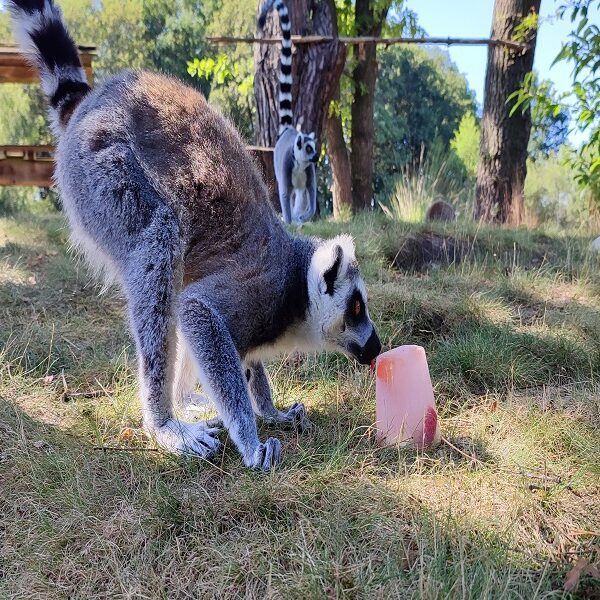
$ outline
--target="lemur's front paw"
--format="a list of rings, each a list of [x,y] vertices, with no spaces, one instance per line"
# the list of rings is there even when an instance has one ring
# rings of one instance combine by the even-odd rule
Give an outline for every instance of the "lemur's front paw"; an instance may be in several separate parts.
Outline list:
[[[281,459],[281,444],[279,440],[275,438],[268,438],[265,442],[258,445],[249,459],[244,461],[248,467],[259,470],[268,471],[279,463]]]
[[[195,423],[188,423],[172,419],[161,427],[153,431],[152,434],[157,444],[166,450],[175,454],[185,456],[196,456],[204,458],[208,458],[216,453],[220,445],[220,441],[216,438],[220,429],[216,427],[210,427],[205,423],[201,422]]]
[[[285,424],[302,432],[306,432],[313,428],[313,425],[309,419],[304,404],[300,403],[295,403],[284,413],[284,424]]]

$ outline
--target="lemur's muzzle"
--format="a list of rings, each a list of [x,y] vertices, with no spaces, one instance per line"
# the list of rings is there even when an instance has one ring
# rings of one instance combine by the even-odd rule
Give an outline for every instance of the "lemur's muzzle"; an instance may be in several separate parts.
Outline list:
[[[357,344],[351,344],[349,350],[353,357],[362,365],[368,365],[381,353],[381,344],[374,327],[373,326],[371,334],[365,345],[361,347]]]

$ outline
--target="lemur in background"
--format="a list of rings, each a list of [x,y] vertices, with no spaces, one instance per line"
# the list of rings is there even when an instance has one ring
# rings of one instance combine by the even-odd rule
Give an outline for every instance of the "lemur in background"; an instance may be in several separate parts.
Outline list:
[[[74,242],[94,268],[116,282],[124,293],[139,363],[139,383],[144,427],[159,445],[174,453],[209,457],[219,448],[218,428],[207,422],[184,422],[175,418],[176,393],[191,393],[200,380],[247,466],[267,470],[280,461],[281,445],[275,437],[259,442],[255,413],[271,422],[302,426],[308,420],[302,403],[281,412],[274,407],[262,358],[284,351],[336,348],[367,364],[380,352],[380,343],[368,313],[365,287],[359,272],[351,239],[343,235],[328,241],[291,236],[271,208],[266,189],[237,131],[197,92],[171,77],[144,71],[124,71],[90,90],[74,43],[53,0],[7,0],[20,46],[39,70],[58,141],[55,176]]]
[[[292,56],[291,25],[287,7],[283,0],[267,0],[263,6],[258,21],[258,27],[263,30],[267,15],[274,5],[278,12],[282,36],[279,83],[279,135],[274,151],[274,166],[283,218],[286,224],[293,222],[299,224],[306,222],[317,212],[315,164],[318,160],[314,133],[305,134],[293,128],[292,93]]]

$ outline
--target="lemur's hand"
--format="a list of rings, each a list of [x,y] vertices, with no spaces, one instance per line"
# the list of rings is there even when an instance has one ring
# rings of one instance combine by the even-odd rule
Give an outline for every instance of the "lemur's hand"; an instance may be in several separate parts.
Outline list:
[[[265,442],[258,445],[250,456],[244,457],[244,462],[248,467],[259,470],[267,471],[276,466],[281,460],[281,444],[279,440],[275,438],[268,438]]]
[[[313,428],[313,423],[309,420],[305,406],[301,403],[294,403],[286,412],[280,411],[281,416],[277,422],[302,432],[306,432]]]

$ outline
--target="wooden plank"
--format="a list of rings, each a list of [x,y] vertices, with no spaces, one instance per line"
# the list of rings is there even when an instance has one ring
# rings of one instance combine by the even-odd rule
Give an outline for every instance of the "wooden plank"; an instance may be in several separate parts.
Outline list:
[[[9,159],[0,160],[0,185],[9,186],[24,186],[51,187],[53,184],[52,177],[54,170],[54,162],[50,161],[35,161],[9,158]]]
[[[0,60],[0,83],[23,83],[27,84],[34,83],[39,83],[39,76],[36,70],[28,65],[20,64],[16,64],[12,65],[4,64]],[[91,66],[84,66],[84,70],[89,83],[93,81],[93,70]]]

